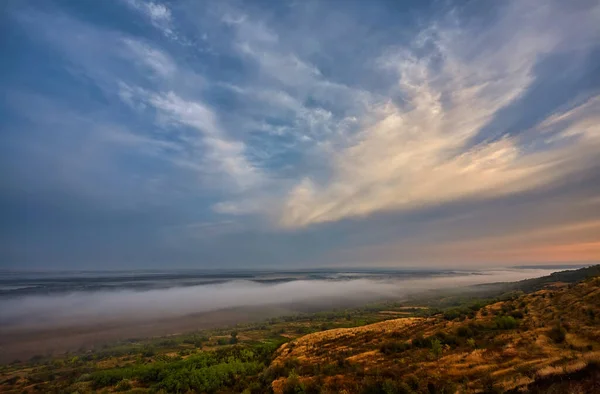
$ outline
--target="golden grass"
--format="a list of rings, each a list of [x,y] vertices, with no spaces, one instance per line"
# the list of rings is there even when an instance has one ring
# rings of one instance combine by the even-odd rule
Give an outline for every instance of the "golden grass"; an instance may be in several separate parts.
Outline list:
[[[438,359],[434,359],[428,349],[410,349],[396,356],[387,356],[378,349],[385,341],[408,342],[419,332],[426,336],[441,332],[451,334],[468,322],[446,321],[440,317],[426,318],[400,318],[360,327],[331,330],[307,335],[299,338],[281,348],[274,362],[282,365],[287,360],[294,358],[302,365],[331,362],[341,357],[350,363],[360,365],[365,373],[376,370],[378,374],[388,370],[401,376],[407,373],[420,373],[423,377],[442,376],[460,381],[468,376],[467,392],[481,390],[481,379],[485,376],[491,376],[502,390],[521,389],[532,383],[534,379],[576,372],[586,367],[590,361],[600,361],[600,327],[588,312],[593,309],[600,317],[600,279],[596,278],[576,285],[557,284],[548,289],[525,295],[514,301],[500,302],[489,305],[478,312],[472,322],[491,326],[494,317],[501,313],[507,302],[514,308],[518,306],[526,312],[519,329],[495,332],[492,342],[483,344],[486,349],[445,348]],[[557,343],[550,337],[550,330],[562,321],[569,327],[565,342]],[[356,378],[349,373],[337,378],[352,381]],[[382,311],[381,314],[397,315],[398,311]]]

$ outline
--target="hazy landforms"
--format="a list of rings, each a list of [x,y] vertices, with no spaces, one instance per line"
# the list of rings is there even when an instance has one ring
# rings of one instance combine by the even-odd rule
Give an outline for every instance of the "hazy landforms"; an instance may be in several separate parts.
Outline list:
[[[26,273],[5,272],[0,283],[0,362],[8,362],[41,354],[54,354],[99,346],[117,340],[169,335],[263,320],[274,317],[352,307],[385,300],[397,301],[409,295],[427,290],[501,281],[509,281],[548,274],[552,270],[522,269],[482,271],[398,270],[329,270],[264,272],[256,271],[168,271]]]
[[[5,279],[2,300],[2,355],[12,342],[25,346],[35,332],[39,344],[89,332],[90,337],[80,350],[46,352],[1,366],[0,392],[139,392],[352,393],[556,392],[590,393],[600,390],[600,265],[588,268],[552,274],[541,278],[517,281],[511,275],[531,276],[521,270],[497,272],[493,285],[489,273],[407,272],[299,273],[280,275],[295,279],[264,283],[268,273],[203,285],[165,286],[166,282],[207,280],[206,275],[188,277],[189,273],[143,279],[153,283],[151,290],[133,290],[140,283],[129,284],[122,275],[112,282],[100,275],[102,286],[116,286],[119,297],[109,300],[108,293],[84,289],[91,275],[70,279],[68,291],[57,291],[59,279],[14,278],[13,282],[51,284],[53,291],[11,294]],[[72,323],[76,318],[89,319],[73,301],[69,325],[58,324],[58,320],[23,317],[45,296],[48,313],[58,313],[68,298],[96,308],[103,302],[116,306],[137,294],[193,290],[199,309],[194,313],[184,307],[175,314],[137,316],[137,323],[108,317],[109,305],[97,312],[114,323],[116,337],[103,337],[101,328]],[[188,322],[187,333],[146,337],[153,330],[134,332],[152,317],[159,328],[174,333],[171,321]],[[320,308],[308,297],[276,298],[295,287],[310,296],[329,298]],[[228,304],[221,295],[238,288],[237,298],[250,304]],[[363,295],[345,304],[339,301],[359,292]],[[181,298],[181,303],[193,304],[192,298]],[[168,302],[156,304],[159,309],[171,306]],[[143,306],[131,300],[127,307]],[[405,289],[393,293],[385,287]],[[215,309],[201,307],[216,302]]]

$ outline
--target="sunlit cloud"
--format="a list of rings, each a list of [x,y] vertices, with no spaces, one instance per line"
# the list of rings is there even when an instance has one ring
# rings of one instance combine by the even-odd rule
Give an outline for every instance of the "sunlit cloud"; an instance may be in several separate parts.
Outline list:
[[[383,210],[408,210],[465,198],[491,198],[537,188],[573,171],[589,166],[597,153],[600,131],[598,127],[598,98],[594,98],[565,114],[554,114],[539,125],[543,129],[564,120],[563,127],[553,138],[579,137],[560,145],[546,144],[547,133],[539,132],[528,138],[543,142],[539,149],[533,149],[518,136],[506,135],[474,144],[474,139],[483,128],[508,105],[521,96],[535,79],[533,68],[540,57],[567,45],[570,38],[555,34],[543,24],[556,10],[526,6],[519,3],[511,7],[494,26],[490,27],[484,37],[491,42],[503,42],[492,51],[476,51],[482,43],[471,39],[474,35],[469,29],[436,27],[425,30],[413,44],[418,48],[413,52],[404,49],[385,55],[381,61],[384,67],[396,70],[398,75],[397,88],[403,100],[402,106],[389,101],[373,110],[370,116],[378,120],[363,129],[349,141],[348,146],[332,155],[331,166],[333,175],[319,185],[307,176],[291,191],[282,213],[281,224],[293,227],[339,220],[347,217],[364,216]],[[515,15],[524,13],[534,23],[516,26]],[[422,51],[425,46],[431,49],[422,57],[412,53]],[[565,160],[571,161],[568,170],[564,168]],[[583,36],[579,40],[589,40],[590,36]],[[580,17],[586,18],[584,10]]]
[[[7,114],[7,132],[2,134],[2,163],[13,170],[6,177],[7,212],[18,212],[6,236],[11,246],[8,261],[77,260],[86,255],[103,260],[97,250],[134,257],[140,264],[151,259],[205,265],[218,261],[233,265],[323,265],[498,264],[527,261],[592,260],[597,250],[598,169],[600,146],[600,82],[597,77],[600,6],[594,2],[510,1],[494,4],[489,12],[458,2],[409,6],[375,2],[368,14],[350,4],[341,8],[322,2],[282,3],[268,9],[243,2],[196,3],[192,1],[124,0],[105,5],[113,20],[90,5],[89,12],[61,4],[10,4],[6,27],[23,41],[19,50],[8,53],[1,110]],[[80,240],[80,252],[58,246],[84,234],[83,227],[95,234]],[[49,222],[64,222],[64,232],[45,232]],[[32,215],[24,202],[35,196],[39,215]],[[22,233],[11,231],[22,222]]]

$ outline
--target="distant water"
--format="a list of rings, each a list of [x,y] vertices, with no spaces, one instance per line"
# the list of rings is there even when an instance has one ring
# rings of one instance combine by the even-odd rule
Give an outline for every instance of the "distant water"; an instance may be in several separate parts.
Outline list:
[[[402,280],[432,277],[447,277],[479,274],[479,272],[471,272],[456,270],[366,270],[326,270],[260,271],[251,270],[193,270],[89,271],[17,272],[19,271],[0,272],[0,298],[30,295],[44,295],[79,292],[92,292],[118,290],[134,290],[143,291],[181,287],[221,284],[231,281],[247,281],[265,284],[283,283],[300,280],[307,281],[344,281],[361,279],[380,280]]]

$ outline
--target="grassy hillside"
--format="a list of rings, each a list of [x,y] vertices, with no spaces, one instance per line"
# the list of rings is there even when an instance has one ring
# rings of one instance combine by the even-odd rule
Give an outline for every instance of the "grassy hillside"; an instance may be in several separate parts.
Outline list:
[[[533,280],[500,285],[503,289],[465,289],[437,295],[423,295],[406,302],[389,302],[322,313],[287,316],[258,323],[160,338],[134,339],[95,349],[62,355],[42,355],[0,367],[0,392],[84,393],[93,392],[183,393],[190,392],[233,393],[426,393],[484,392],[528,392],[583,393],[600,392],[600,277],[591,277],[599,270],[597,266]]]
[[[484,306],[477,310],[473,317],[440,314],[426,318],[403,318],[351,329],[340,329],[307,335],[282,346],[270,368],[274,379],[273,388],[276,393],[310,392],[389,393],[406,393],[503,392],[520,390],[587,393],[600,391],[600,278],[591,278],[573,286],[558,282],[543,290]]]

